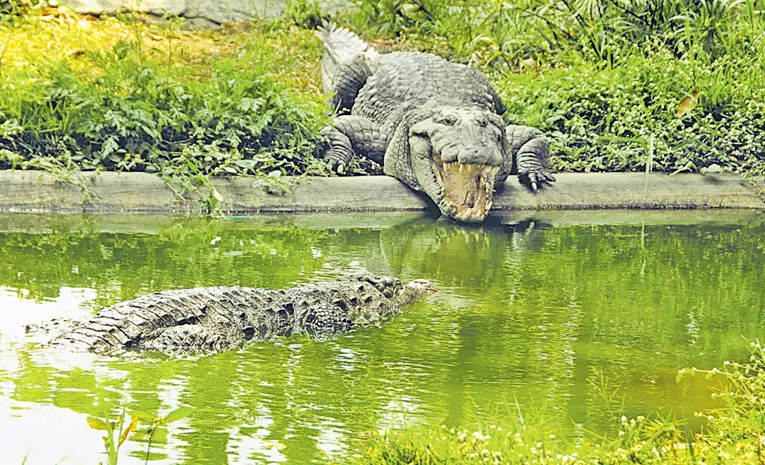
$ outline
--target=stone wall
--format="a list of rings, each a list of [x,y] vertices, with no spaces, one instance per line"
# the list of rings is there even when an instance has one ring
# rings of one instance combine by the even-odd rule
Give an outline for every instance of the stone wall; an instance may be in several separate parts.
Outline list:
[[[99,15],[104,14],[114,14],[126,11],[138,11],[154,15],[161,16],[165,13],[185,17],[190,24],[206,27],[214,26],[226,23],[250,20],[256,17],[273,16],[279,13],[284,6],[284,0],[61,0],[57,2],[53,0],[50,4],[58,3],[66,6],[78,13]]]

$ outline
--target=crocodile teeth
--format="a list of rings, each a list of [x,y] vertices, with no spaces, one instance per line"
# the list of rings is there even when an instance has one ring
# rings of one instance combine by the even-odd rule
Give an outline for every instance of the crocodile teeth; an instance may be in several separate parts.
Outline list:
[[[453,213],[454,218],[463,221],[481,221],[490,209],[492,205],[492,197],[495,179],[500,167],[474,164],[463,164],[456,161],[446,162],[438,160],[436,164],[436,176],[442,185],[445,203],[452,207],[448,209],[449,213]]]

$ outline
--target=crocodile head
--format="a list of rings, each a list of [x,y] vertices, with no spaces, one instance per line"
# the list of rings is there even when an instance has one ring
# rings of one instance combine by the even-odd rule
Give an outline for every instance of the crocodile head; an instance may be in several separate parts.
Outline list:
[[[399,305],[405,305],[437,291],[436,286],[428,280],[424,279],[417,279],[406,283],[394,298],[397,300]]]
[[[321,302],[307,309],[303,317],[303,324],[309,336],[314,340],[323,341],[350,330],[355,327],[378,323],[387,320],[402,311],[403,307],[436,291],[436,287],[429,280],[419,279],[404,284],[398,279],[387,276],[377,276],[364,272],[346,277],[334,283],[335,288],[330,293],[334,292],[335,300],[331,305]]]
[[[456,109],[452,107],[438,107],[427,116],[408,127],[409,160],[414,183],[407,183],[411,187],[425,192],[436,204],[443,215],[464,222],[479,222],[483,220],[491,208],[495,182],[506,177],[505,127],[501,117],[492,112],[478,109]]]

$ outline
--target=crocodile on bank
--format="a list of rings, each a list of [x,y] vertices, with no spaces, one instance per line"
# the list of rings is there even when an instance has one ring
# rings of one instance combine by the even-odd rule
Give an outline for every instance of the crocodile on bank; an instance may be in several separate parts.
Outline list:
[[[331,24],[319,29],[317,34],[324,44],[322,75],[325,92],[333,94],[329,102],[337,114],[333,127],[324,129],[331,145],[324,156],[332,169],[342,174],[354,155],[363,155],[383,165],[384,173],[395,177],[416,191],[422,191],[434,201],[443,215],[464,222],[481,222],[490,210],[495,186],[501,187],[508,175],[515,174],[534,191],[542,183],[555,181],[548,170],[549,142],[541,131],[527,126],[505,125],[501,117],[506,109],[498,94],[480,72],[466,65],[451,63],[433,54],[410,52],[378,53],[350,31]]]
[[[165,291],[147,295],[103,309],[86,321],[70,323],[53,322],[38,328],[51,333],[50,345],[67,347],[78,350],[117,354],[130,349],[141,349],[176,355],[208,354],[239,347],[250,341],[265,341],[281,336],[304,333],[317,340],[323,340],[356,327],[380,323],[398,314],[404,306],[432,292],[434,287],[426,280],[415,280],[405,284],[396,278],[360,273],[330,281],[279,290],[239,287],[215,287]]]

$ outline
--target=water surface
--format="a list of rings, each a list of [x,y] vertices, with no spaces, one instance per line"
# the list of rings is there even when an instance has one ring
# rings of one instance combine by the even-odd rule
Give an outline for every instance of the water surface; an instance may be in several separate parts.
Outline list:
[[[711,367],[747,357],[746,340],[765,337],[764,218],[751,214],[672,214],[603,212],[533,215],[528,219],[507,218],[482,227],[466,227],[413,215],[276,216],[245,219],[192,220],[143,217],[0,216],[0,445],[4,463],[19,464],[28,453],[27,464],[73,463],[94,464],[104,460],[101,432],[89,428],[87,418],[117,414],[122,408],[160,416],[180,406],[192,406],[194,414],[156,434],[151,464],[322,463],[327,455],[339,458],[351,454],[369,431],[443,422],[450,426],[471,428],[482,415],[518,404],[526,413],[540,412],[563,434],[576,434],[579,429],[610,430],[616,410],[607,408],[596,384],[600,372],[624,400],[625,416],[673,411],[682,417],[712,406],[710,383],[699,376],[675,383],[679,367]],[[24,325],[60,316],[82,318],[107,305],[157,290],[231,284],[276,288],[330,278],[358,267],[407,279],[426,278],[435,281],[441,290],[380,328],[368,328],[321,343],[297,336],[197,360],[113,359],[40,348],[23,330]],[[125,443],[120,464],[143,464],[147,438],[138,436]]]

